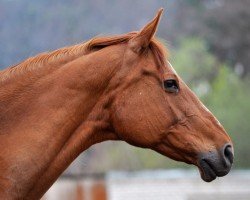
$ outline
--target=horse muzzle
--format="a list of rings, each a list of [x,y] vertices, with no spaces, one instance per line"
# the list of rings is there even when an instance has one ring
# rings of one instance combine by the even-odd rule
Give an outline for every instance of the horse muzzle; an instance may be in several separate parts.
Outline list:
[[[211,151],[204,153],[200,154],[198,161],[198,166],[201,176],[201,177],[204,181],[209,182],[213,181],[216,177],[220,177],[224,176],[229,173],[233,163],[234,154],[233,153],[233,149],[232,145],[228,143],[229,144],[224,145],[222,148],[217,151]]]

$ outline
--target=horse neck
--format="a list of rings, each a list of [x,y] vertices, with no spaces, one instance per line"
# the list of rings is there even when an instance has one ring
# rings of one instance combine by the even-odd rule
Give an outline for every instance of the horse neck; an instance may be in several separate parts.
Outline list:
[[[1,125],[4,124],[0,130],[0,145],[3,156],[0,157],[0,197],[6,199],[11,198],[24,199],[22,198],[34,199],[39,198],[51,185],[69,164],[84,150],[96,143],[110,139],[116,139],[113,133],[109,132],[108,115],[105,110],[105,106],[109,100],[105,96],[105,90],[114,73],[120,64],[120,59],[117,53],[122,50],[117,47],[102,51],[98,51],[77,59],[48,73],[41,77],[36,75],[23,78],[22,83],[14,82],[8,87],[6,85],[1,93],[3,97],[0,106],[3,111],[0,115],[1,119]],[[14,93],[18,87],[20,93]],[[31,84],[30,80],[35,80]],[[12,96],[10,91],[14,91]],[[106,60],[108,56],[110,60]]]

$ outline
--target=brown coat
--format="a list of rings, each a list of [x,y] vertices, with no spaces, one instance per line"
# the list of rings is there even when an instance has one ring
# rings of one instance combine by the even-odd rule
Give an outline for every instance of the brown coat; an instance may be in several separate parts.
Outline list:
[[[57,50],[53,52],[39,55],[29,59],[15,66],[0,72],[0,195],[0,199],[39,199],[77,156],[93,144],[107,140],[123,140],[133,145],[154,150],[173,159],[196,165],[200,170],[202,178],[206,181],[210,181],[229,172],[232,163],[233,153],[231,140],[217,120],[204,106],[175,72],[167,61],[167,56],[161,44],[154,37],[162,11],[161,9],[152,21],[144,27],[141,31],[113,37],[94,39],[86,43]]]

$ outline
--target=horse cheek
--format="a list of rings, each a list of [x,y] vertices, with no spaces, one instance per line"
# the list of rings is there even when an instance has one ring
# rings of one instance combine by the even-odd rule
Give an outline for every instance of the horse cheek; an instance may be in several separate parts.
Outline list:
[[[145,147],[149,146],[150,140],[149,134],[147,134],[145,123],[146,123],[144,119],[143,120],[143,115],[139,114],[138,109],[135,108],[139,106],[134,104],[128,103],[132,101],[124,101],[124,98],[122,98],[116,102],[111,112],[112,112],[112,125],[114,129],[115,133],[120,140],[126,141],[126,142],[135,146]]]

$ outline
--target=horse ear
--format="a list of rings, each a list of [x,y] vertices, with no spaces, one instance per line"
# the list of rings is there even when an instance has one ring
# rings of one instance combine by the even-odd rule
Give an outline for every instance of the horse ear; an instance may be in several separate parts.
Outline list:
[[[155,33],[157,29],[158,24],[163,11],[163,8],[161,8],[157,13],[153,20],[148,23],[142,30],[138,32],[136,36],[131,39],[130,44],[131,47],[133,51],[139,53],[141,50],[146,48],[149,44]]]

